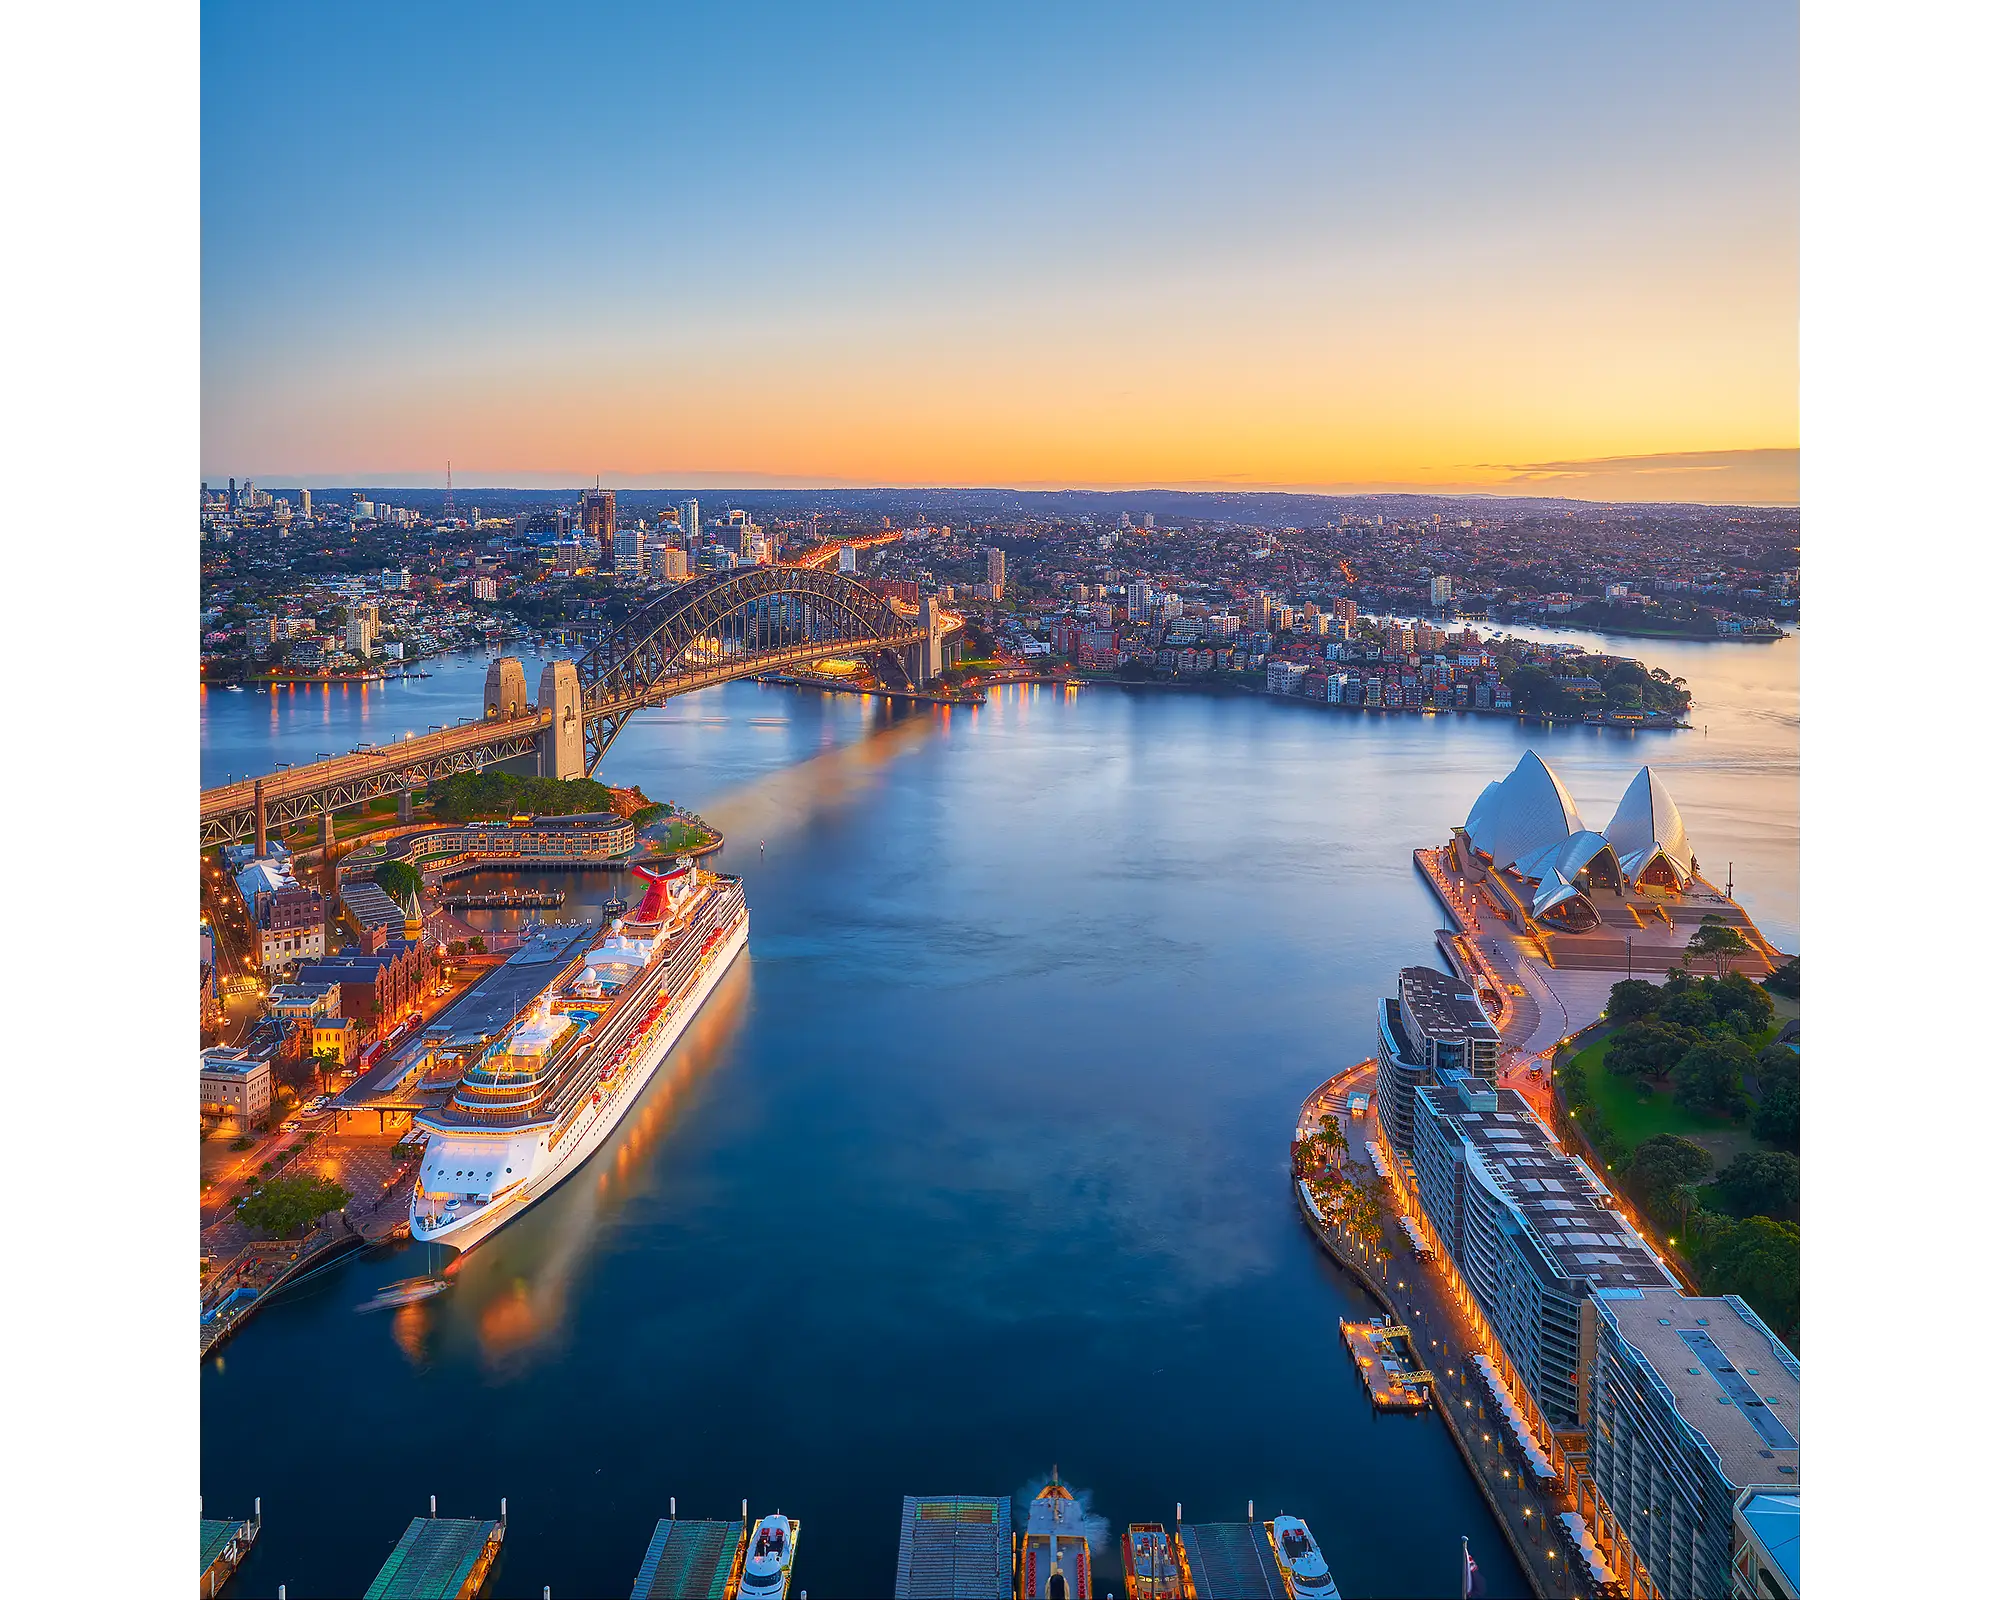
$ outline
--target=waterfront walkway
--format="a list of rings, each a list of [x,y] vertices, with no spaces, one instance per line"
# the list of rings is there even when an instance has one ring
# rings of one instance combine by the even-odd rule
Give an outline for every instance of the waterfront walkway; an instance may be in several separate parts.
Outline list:
[[[1384,1250],[1379,1254],[1353,1246],[1335,1229],[1315,1227],[1306,1219],[1319,1242],[1395,1320],[1409,1326],[1418,1354],[1435,1377],[1434,1404],[1539,1600],[1585,1600],[1597,1591],[1572,1560],[1557,1517],[1564,1511],[1578,1509],[1566,1494],[1550,1495],[1532,1487],[1517,1456],[1509,1451],[1501,1419],[1467,1358],[1486,1349],[1470,1321],[1456,1303],[1441,1263],[1419,1262],[1397,1225],[1384,1228]],[[1353,1148],[1383,1137],[1373,1106],[1374,1064],[1366,1063],[1347,1070],[1316,1089],[1301,1109],[1300,1130],[1316,1130],[1320,1116],[1340,1105]],[[1344,1116],[1346,1097],[1359,1089],[1371,1092],[1370,1108],[1358,1126]],[[1400,1213],[1395,1189],[1385,1185],[1384,1218]]]

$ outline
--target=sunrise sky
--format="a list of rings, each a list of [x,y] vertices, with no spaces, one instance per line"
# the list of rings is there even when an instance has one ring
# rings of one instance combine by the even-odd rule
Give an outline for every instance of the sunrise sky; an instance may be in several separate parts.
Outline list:
[[[1797,499],[1797,13],[1791,5],[1173,5],[205,6],[203,13],[203,472],[277,483],[441,483],[447,457],[460,484],[899,484],[1482,489],[1628,499],[1791,501]]]

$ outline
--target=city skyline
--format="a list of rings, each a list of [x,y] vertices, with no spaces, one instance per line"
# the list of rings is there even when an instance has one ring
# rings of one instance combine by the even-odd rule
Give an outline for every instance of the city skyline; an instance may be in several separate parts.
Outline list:
[[[1198,19],[1182,12],[903,21],[768,8],[748,18],[605,18],[597,29],[385,15],[360,26],[211,6],[204,35],[203,461],[209,478],[432,484],[449,457],[460,482],[809,486],[1190,487],[1555,494],[1588,499],[1790,504],[1797,499],[1797,41],[1791,9],[1609,16],[1555,9],[1437,23],[1343,13]],[[366,96],[368,117],[301,118],[279,97],[230,90],[297,67]]]

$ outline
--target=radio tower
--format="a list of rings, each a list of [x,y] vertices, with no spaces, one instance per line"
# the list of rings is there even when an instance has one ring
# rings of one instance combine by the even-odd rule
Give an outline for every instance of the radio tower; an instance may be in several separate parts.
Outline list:
[[[452,489],[451,463],[448,459],[447,466],[447,483],[444,500],[443,511],[443,521],[455,521],[456,517]]]

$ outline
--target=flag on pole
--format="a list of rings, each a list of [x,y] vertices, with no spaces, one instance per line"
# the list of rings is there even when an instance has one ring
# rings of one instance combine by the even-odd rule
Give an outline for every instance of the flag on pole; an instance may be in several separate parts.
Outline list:
[[[1470,1555],[1468,1538],[1462,1537],[1462,1577],[1461,1600],[1478,1600],[1485,1595],[1484,1583],[1476,1562]]]

